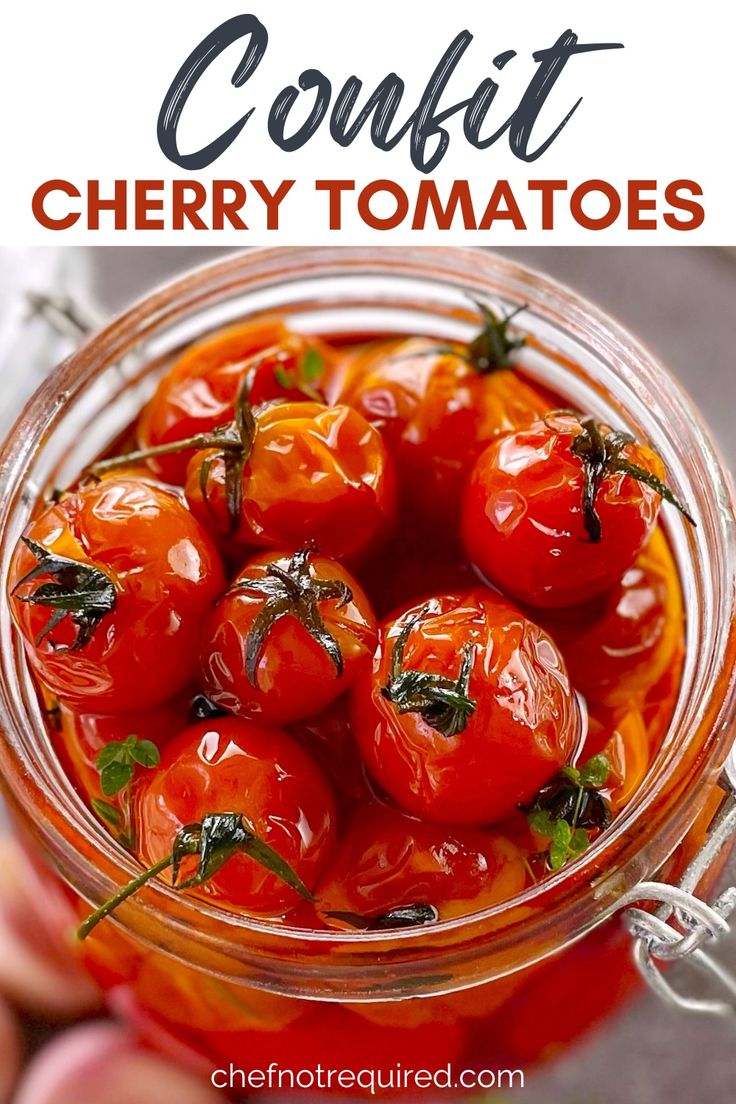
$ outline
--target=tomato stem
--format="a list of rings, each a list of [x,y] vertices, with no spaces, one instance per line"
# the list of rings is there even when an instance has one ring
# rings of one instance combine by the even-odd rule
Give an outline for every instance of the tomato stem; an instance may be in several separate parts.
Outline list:
[[[418,670],[404,669],[403,662],[406,644],[413,628],[429,610],[428,604],[417,614],[408,620],[397,637],[393,649],[389,682],[381,691],[382,695],[393,704],[400,714],[416,712],[432,727],[448,738],[457,735],[465,729],[476,708],[476,703],[468,694],[474,651],[473,644],[467,644],[464,650],[458,679],[454,681],[443,675]]]
[[[233,594],[240,592],[264,596],[265,602],[248,633],[245,644],[246,672],[252,686],[257,687],[258,666],[268,635],[278,621],[287,616],[295,617],[315,641],[321,646],[333,663],[338,677],[343,675],[343,656],[338,642],[325,626],[319,608],[319,602],[336,601],[338,610],[352,601],[352,592],[344,581],[337,579],[318,579],[312,575],[310,561],[315,549],[308,547],[295,552],[285,569],[274,563],[266,565],[264,578],[239,579],[228,593]]]
[[[161,860],[130,882],[111,898],[91,914],[78,929],[78,939],[83,942],[99,924],[129,898],[135,894],[151,880],[165,871],[173,865],[174,859],[173,854]]]
[[[156,876],[172,867],[172,886],[181,890],[202,885],[215,875],[235,854],[242,854],[250,857],[305,899],[311,902],[315,898],[290,865],[272,848],[257,836],[243,815],[238,813],[214,813],[205,815],[200,822],[185,826],[176,834],[171,854],[160,860],[129,883],[87,918],[78,931],[78,938],[83,941],[97,925]],[[198,865],[196,873],[182,882],[178,880],[183,859],[198,856]]]
[[[47,623],[36,637],[35,642],[38,646],[48,635],[52,646],[56,652],[71,652],[83,647],[91,638],[97,626],[105,616],[114,610],[117,600],[115,585],[109,576],[93,564],[57,555],[23,535],[21,539],[36,560],[36,565],[19,580],[11,592],[23,603],[45,607],[52,611]],[[57,645],[50,635],[66,618],[70,619],[76,630],[76,637],[70,645]],[[55,581],[39,583],[28,595],[18,595],[19,590],[39,577],[48,576]]]
[[[622,452],[626,447],[635,443],[635,439],[631,434],[621,431],[609,431],[604,433],[599,423],[592,417],[579,418],[580,431],[575,437],[570,447],[573,454],[583,463],[582,512],[585,529],[591,543],[600,543],[602,536],[602,524],[595,505],[605,474],[624,474],[638,482],[651,488],[664,500],[676,507],[689,523],[695,527],[696,523],[688,509],[656,475],[622,457]]]

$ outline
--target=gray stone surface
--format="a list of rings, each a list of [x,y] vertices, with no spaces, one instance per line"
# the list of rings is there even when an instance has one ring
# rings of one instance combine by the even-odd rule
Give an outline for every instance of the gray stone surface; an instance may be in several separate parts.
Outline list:
[[[502,251],[560,278],[619,317],[654,349],[684,383],[709,420],[731,467],[736,463],[736,437],[732,428],[736,389],[733,354],[736,307],[736,259],[726,251],[691,248],[551,248]],[[734,1100],[736,1021],[726,1023],[676,1015],[650,998],[643,998],[559,1064],[529,1079],[525,1089],[512,1095],[528,1104],[692,1104],[702,1101],[724,1104]],[[220,250],[102,248],[68,256],[62,268],[71,282],[81,284],[105,312],[115,311],[175,271],[203,261]],[[58,262],[11,258],[0,253],[0,288],[4,294],[0,315],[0,353],[2,357],[2,413],[6,416],[23,389],[10,387],[14,364],[8,362],[9,350],[19,347],[7,330],[18,321],[17,296],[26,273],[32,272],[37,285],[45,270],[59,275]],[[736,971],[736,938],[726,947],[725,957]],[[43,365],[43,341],[36,360]]]

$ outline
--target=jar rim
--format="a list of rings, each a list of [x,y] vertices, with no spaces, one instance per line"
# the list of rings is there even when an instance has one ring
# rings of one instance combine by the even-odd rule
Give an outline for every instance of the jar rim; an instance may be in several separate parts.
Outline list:
[[[599,351],[651,393],[666,389],[668,402],[689,427],[703,471],[708,475],[717,572],[722,602],[716,648],[707,697],[700,702],[700,726],[689,734],[689,746],[699,740],[685,779],[678,781],[679,797],[705,779],[714,781],[729,749],[731,734],[727,727],[736,709],[733,662],[736,645],[736,562],[734,547],[734,504],[730,483],[706,429],[683,389],[629,331],[593,304],[546,275],[501,256],[476,249],[421,247],[341,247],[255,248],[200,266],[150,293],[95,334],[50,374],[20,415],[0,451],[0,532],[6,545],[8,513],[18,496],[26,471],[67,401],[94,378],[98,366],[118,360],[135,343],[203,302],[203,288],[210,297],[238,288],[247,296],[248,286],[278,286],[318,274],[387,273],[423,280],[459,279],[477,295],[507,293],[515,299],[530,298],[535,309],[561,319],[574,338],[594,334]],[[658,797],[678,771],[672,755],[670,761],[651,773],[614,823],[577,861],[523,891],[518,897],[470,915],[448,919],[432,925],[432,939],[460,931],[472,933],[528,907],[544,925],[554,916],[570,915],[580,890],[596,886],[602,900],[600,917],[614,910],[616,898],[631,887],[606,883],[606,871],[633,854],[654,823],[661,833],[680,819],[675,835],[681,837],[696,817],[671,803],[648,823]],[[15,805],[29,800],[54,805],[65,826],[64,844],[73,846],[81,860],[86,852],[95,857],[82,862],[89,886],[116,888],[140,869],[90,817],[83,820],[70,814],[52,785],[46,785],[41,763],[23,764],[31,773],[19,788],[12,780],[20,761],[8,746],[22,719],[14,715],[5,678],[0,691],[0,722],[6,734],[0,758],[6,786]],[[427,929],[416,927],[393,932],[312,931],[232,913],[182,895],[157,880],[130,912],[150,912],[149,900],[166,913],[175,901],[179,927],[197,938],[191,919],[202,914],[235,940],[241,932],[259,933],[274,942],[325,944],[378,952],[385,947],[409,947],[427,940]],[[4,642],[2,664],[8,663],[9,626],[5,617],[0,636]],[[118,881],[99,878],[101,867],[118,872]],[[3,557],[3,585],[7,574],[7,548]],[[653,872],[642,868],[641,878]]]

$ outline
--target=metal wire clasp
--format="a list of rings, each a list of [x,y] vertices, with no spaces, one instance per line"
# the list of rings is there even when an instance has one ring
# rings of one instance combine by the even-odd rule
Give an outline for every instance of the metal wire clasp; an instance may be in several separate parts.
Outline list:
[[[656,881],[640,883],[621,898],[619,906],[624,908],[623,921],[634,938],[634,959],[640,972],[653,991],[669,1004],[682,1010],[725,1017],[736,1016],[736,978],[702,948],[730,932],[729,918],[736,908],[736,887],[726,888],[711,905],[694,895],[698,885],[729,839],[736,834],[736,747],[731,752],[721,779],[726,796],[711,826],[705,843],[686,869],[678,884],[674,885]],[[661,964],[686,961],[717,980],[731,999],[725,1000],[689,997],[676,990],[662,971]],[[640,907],[646,901],[657,902],[659,906],[652,913]]]

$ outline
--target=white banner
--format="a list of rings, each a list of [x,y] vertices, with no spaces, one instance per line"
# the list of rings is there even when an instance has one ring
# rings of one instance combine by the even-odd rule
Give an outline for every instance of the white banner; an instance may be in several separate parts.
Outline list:
[[[721,0],[657,3],[634,0],[519,0],[513,4],[484,0],[347,3],[342,0],[269,0],[100,3],[94,0],[5,5],[1,82],[4,148],[0,238],[1,244],[477,244],[735,244],[736,226],[733,199],[733,11]]]

